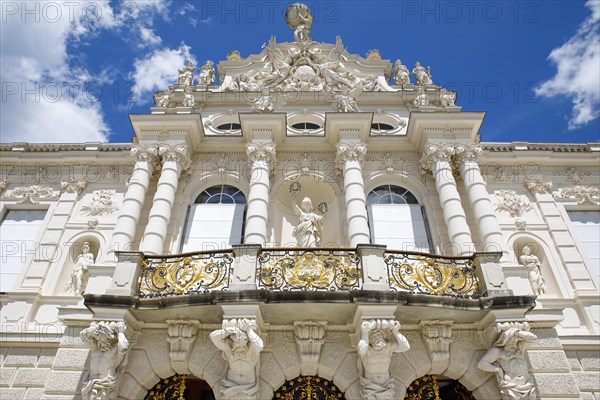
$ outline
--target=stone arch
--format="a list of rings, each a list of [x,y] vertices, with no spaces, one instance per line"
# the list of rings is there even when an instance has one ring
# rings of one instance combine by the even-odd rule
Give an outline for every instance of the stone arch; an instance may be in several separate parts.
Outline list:
[[[316,393],[318,398],[326,398],[345,399],[344,394],[332,381],[318,376],[312,376],[299,376],[293,379],[287,381],[275,391],[274,398],[298,400],[302,399],[311,398],[307,393]]]
[[[216,397],[211,387],[204,380],[196,378],[192,375],[181,375],[177,374],[161,380],[149,390],[143,400],[152,400],[160,396],[165,400],[179,400],[182,398],[192,400],[215,400]]]

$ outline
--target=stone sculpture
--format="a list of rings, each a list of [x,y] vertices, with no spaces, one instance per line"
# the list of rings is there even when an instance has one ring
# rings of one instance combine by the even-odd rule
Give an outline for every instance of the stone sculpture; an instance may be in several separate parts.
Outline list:
[[[451,92],[446,89],[441,89],[440,96],[440,102],[442,106],[447,107],[453,106],[455,105],[456,97],[456,93]]]
[[[81,331],[80,336],[84,343],[91,348],[89,379],[82,390],[82,398],[86,400],[111,400],[117,398],[118,388],[119,381],[121,377],[121,370],[126,364],[126,358],[129,347],[129,343],[125,335],[126,327],[123,322],[103,322],[92,322],[89,327]]]
[[[84,242],[81,253],[78,257],[73,270],[71,274],[71,278],[66,285],[66,289],[68,293],[73,293],[76,295],[81,295],[85,291],[89,277],[89,272],[88,267],[94,263],[94,255],[90,251],[89,242]]]
[[[178,84],[184,85],[188,86],[193,85],[193,74],[196,68],[191,62],[187,62],[189,63],[183,68],[178,70],[179,75],[178,78]]]
[[[322,235],[324,214],[326,211],[326,206],[321,205],[322,210],[321,214],[314,212],[312,202],[309,197],[304,197],[300,206],[298,206],[296,198],[297,190],[293,185],[290,189],[292,196],[292,207],[299,218],[299,222],[293,230],[292,234],[296,239],[298,247],[319,247]]]
[[[215,76],[214,63],[210,60],[209,60],[201,67],[200,72],[198,79],[198,85],[209,85],[215,82]]]
[[[405,352],[411,348],[407,340],[400,332],[400,325],[398,321],[382,319],[371,320],[363,320],[360,326],[361,336],[357,348],[359,356],[359,367],[362,372],[360,379],[361,389],[363,397],[369,400],[381,400],[396,399],[394,380],[390,374],[390,366],[393,352]],[[389,339],[390,333],[393,337]]]
[[[251,399],[257,399],[259,386],[257,377],[259,368],[260,353],[264,347],[264,343],[257,333],[258,327],[255,320],[243,319],[223,320],[223,329],[213,331],[209,336],[216,347],[222,350],[224,359],[228,362],[228,369],[226,377],[222,382],[220,390],[224,399],[234,400]]]
[[[182,106],[185,107],[194,107],[195,105],[195,99],[193,93],[192,94],[191,90],[186,90],[184,94],[184,97],[182,102]]]
[[[312,41],[310,31],[312,26],[313,18],[309,8],[305,4],[299,3],[294,3],[288,7],[285,18],[288,26],[290,29],[294,30],[294,40],[297,42],[308,42]]]
[[[540,268],[540,264],[539,260],[537,256],[531,254],[531,248],[528,246],[524,246],[522,250],[522,254],[520,258],[521,263],[529,269],[528,276],[532,288],[535,295],[540,295],[544,294],[546,289],[545,280],[541,273]]]
[[[527,322],[519,323],[506,322],[496,324],[496,331],[500,332],[500,337],[481,359],[478,364],[478,368],[484,371],[495,373],[501,390],[502,400],[532,400],[536,399],[535,388],[534,383],[528,371],[527,363],[524,356],[524,352],[527,345],[537,339],[537,336],[530,332],[530,328]]]
[[[421,66],[420,62],[417,61],[413,70],[412,71],[412,75],[414,75],[418,85],[431,85],[432,81],[430,69],[429,66],[426,70],[425,68]]]
[[[169,90],[166,90],[158,100],[157,105],[157,107],[168,107],[170,100],[170,96],[171,94]]]
[[[410,74],[408,68],[404,65],[402,64],[401,60],[397,59],[394,65],[393,72],[394,79],[397,84],[410,84]]]

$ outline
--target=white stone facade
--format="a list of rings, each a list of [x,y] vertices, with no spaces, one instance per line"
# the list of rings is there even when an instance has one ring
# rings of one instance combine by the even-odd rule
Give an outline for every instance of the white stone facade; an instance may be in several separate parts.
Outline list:
[[[213,62],[206,62],[198,86],[182,75],[179,83],[156,95],[157,106],[148,115],[130,115],[135,135],[134,144],[1,144],[0,217],[7,228],[13,211],[44,211],[35,238],[1,237],[4,254],[13,257],[2,265],[2,279],[12,282],[0,294],[0,399],[80,399],[92,371],[113,377],[100,385],[110,399],[143,399],[160,380],[182,373],[206,381],[217,399],[242,398],[269,399],[287,381],[302,375],[317,375],[334,383],[350,399],[361,399],[362,366],[357,349],[362,321],[398,321],[411,349],[391,355],[389,374],[393,379],[394,396],[369,398],[401,398],[414,380],[430,374],[458,381],[477,399],[600,399],[600,267],[590,229],[600,215],[600,144],[489,143],[478,138],[485,113],[463,112],[447,91],[431,82],[431,74],[421,66],[415,84],[395,66],[398,82],[389,82],[393,64],[374,53],[365,58],[345,51],[340,38],[336,44],[312,42],[309,20],[291,16],[296,42],[278,44],[273,37],[262,53],[244,58],[234,52],[217,66],[222,84],[214,84]],[[266,259],[297,245],[293,232],[298,222],[289,188],[294,181],[299,184],[298,200],[308,196],[323,217],[319,245],[345,266],[348,281],[323,284],[314,276],[315,260],[293,252],[305,262],[286,290],[269,286],[264,275]],[[524,350],[527,372],[536,390],[520,397],[503,397],[494,373],[477,368],[482,358],[496,343],[500,323],[528,324],[536,338]],[[243,243],[198,242],[199,255],[179,261],[185,269],[168,284],[175,291],[159,296],[156,281],[145,281],[151,261],[181,254],[191,204],[215,204],[214,219],[205,221],[242,230]],[[408,290],[394,284],[392,261],[416,248],[430,248],[415,271],[446,259],[459,264],[468,259],[474,261],[475,292],[432,291],[441,285],[424,272],[421,286]],[[372,223],[373,189],[389,186],[389,193],[414,206],[394,209],[397,214],[419,211],[428,242],[417,246],[402,226]],[[263,344],[253,361],[230,361],[209,336],[220,330],[231,333],[232,342]],[[105,332],[111,347],[91,349],[80,337],[81,331],[100,321],[124,325],[125,343]],[[83,296],[66,289],[86,241],[93,255]],[[245,206],[243,226],[220,220],[215,192]],[[221,267],[205,270],[202,282],[194,260],[215,258]],[[408,235],[402,249],[385,247],[385,238],[397,239]],[[245,387],[233,392],[223,389],[225,380]],[[97,366],[103,356],[114,361],[112,366]],[[543,294],[531,281],[543,277]],[[383,240],[372,243],[373,228]],[[85,399],[98,397],[84,390]],[[530,258],[521,258],[527,245]],[[201,286],[213,278],[212,287]]]

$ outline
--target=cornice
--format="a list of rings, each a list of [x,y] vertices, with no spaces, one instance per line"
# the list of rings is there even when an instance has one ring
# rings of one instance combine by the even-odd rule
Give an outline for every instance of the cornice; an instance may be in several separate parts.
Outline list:
[[[487,152],[512,152],[514,151],[519,152],[540,151],[563,152],[600,152],[600,143],[532,143],[524,142],[498,143],[491,142],[489,143],[480,143],[483,150]]]
[[[73,151],[85,151],[108,152],[127,152],[131,150],[132,144],[126,143],[82,143],[64,144],[42,143],[37,143],[33,144],[29,143],[10,143],[6,144],[0,144],[0,151],[13,152],[50,152]]]

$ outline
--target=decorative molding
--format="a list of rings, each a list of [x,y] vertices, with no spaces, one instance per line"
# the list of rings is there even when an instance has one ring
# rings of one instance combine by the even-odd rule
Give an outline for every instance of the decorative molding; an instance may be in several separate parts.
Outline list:
[[[383,158],[382,164],[385,169],[387,174],[392,174],[398,162],[397,158],[393,157],[390,153],[385,153],[384,157]]]
[[[516,230],[521,231],[525,231],[527,228],[527,223],[525,220],[518,218],[514,221],[515,228]]]
[[[441,374],[447,367],[449,363],[449,359],[450,355],[449,350],[450,343],[453,341],[452,336],[452,329],[453,321],[442,321],[436,320],[434,321],[422,321],[420,324],[420,328],[422,336],[428,348],[429,354],[432,364],[432,373]]]
[[[66,181],[68,180],[63,180],[61,183],[62,188],[68,193],[75,193],[80,194],[83,189],[87,186],[88,182],[86,178],[77,179],[73,178],[73,179]]]
[[[196,339],[200,324],[200,320],[166,320],[168,325],[167,332],[167,341],[170,346],[169,357],[173,370],[179,374],[189,374],[188,361],[192,347]]]
[[[515,191],[509,190],[503,190],[496,193],[496,197],[498,198],[497,210],[503,210],[509,212],[511,217],[518,217],[531,210],[532,207],[530,202],[521,198]]]
[[[580,170],[578,170],[572,167],[569,167],[563,172],[556,175],[563,176],[567,176],[567,180],[573,183],[578,186],[583,184],[584,182],[585,184],[585,177],[591,175],[591,173]]]
[[[295,337],[299,356],[301,363],[301,375],[316,375],[317,373],[322,344],[325,342],[325,327],[328,322],[302,321],[294,321],[295,333]]]
[[[111,214],[119,209],[118,208],[115,198],[115,191],[107,190],[103,190],[99,191],[95,191],[93,194],[92,200],[89,206],[85,206],[81,207],[81,211],[86,215],[91,216],[101,216],[107,214]]]
[[[566,199],[572,199],[576,200],[579,205],[588,203],[595,205],[600,205],[600,188],[596,187],[578,185],[573,187],[561,188],[558,194],[555,194],[555,198],[563,200]]]
[[[470,162],[476,162],[483,151],[481,146],[477,144],[456,144],[455,147],[455,153],[459,162],[461,163]]]
[[[2,194],[8,185],[8,181],[6,180],[0,180],[0,195]]]
[[[525,187],[533,194],[539,194],[548,193],[552,189],[553,185],[550,179],[545,178],[531,179],[528,178],[524,180]]]
[[[506,168],[495,165],[484,165],[480,167],[484,173],[486,182],[491,183],[516,183],[519,179],[519,173],[513,169]]]
[[[246,153],[249,159],[253,162],[266,162],[272,164],[275,160],[276,152],[274,144],[270,143],[248,143],[246,146]]]
[[[32,185],[28,186],[18,187],[14,189],[7,191],[3,198],[6,199],[21,199],[17,202],[20,204],[38,204],[41,199],[46,199],[55,198],[59,196],[53,192],[55,191],[50,187],[38,185]]]

